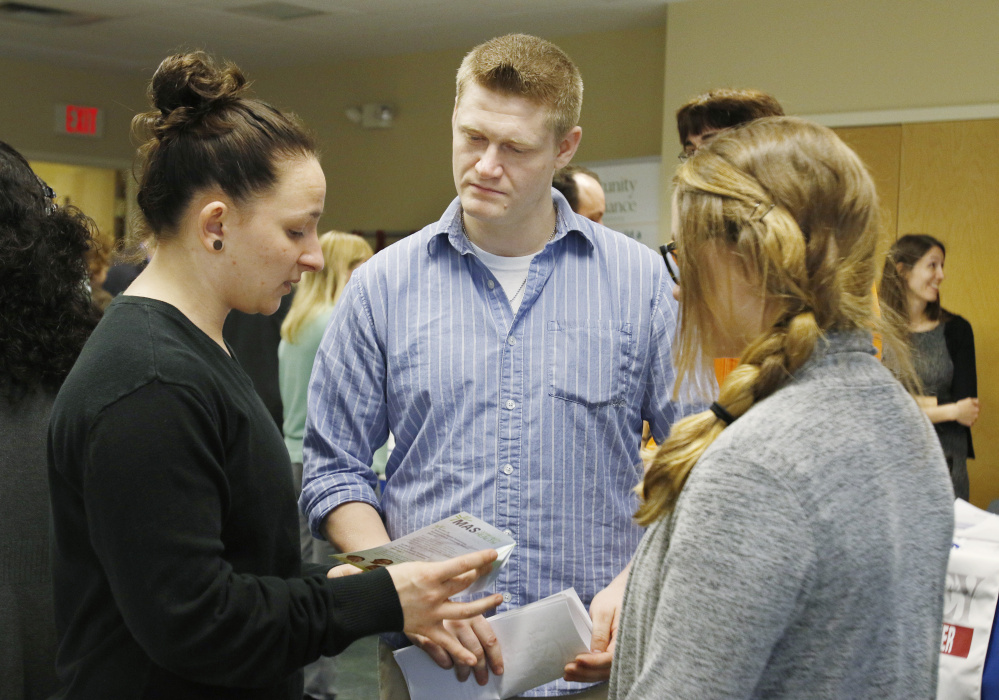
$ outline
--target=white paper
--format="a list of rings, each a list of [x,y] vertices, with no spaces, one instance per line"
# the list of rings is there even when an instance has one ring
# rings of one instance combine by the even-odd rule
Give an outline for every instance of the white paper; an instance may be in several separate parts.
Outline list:
[[[472,594],[489,590],[503,567],[509,559],[516,542],[509,536],[485,522],[466,513],[459,513],[384,545],[370,549],[332,555],[335,559],[365,570],[371,570],[398,563],[420,561],[440,561],[486,549],[496,549],[499,557],[493,562],[491,572],[475,581],[463,594]]]
[[[562,677],[565,665],[581,654],[590,650],[592,623],[575,590],[570,588],[540,601],[496,615],[489,620],[500,644],[505,672],[500,676],[490,674],[488,684],[480,687],[473,676],[464,682],[458,682],[454,670],[442,669],[419,647],[408,647],[394,652],[395,658],[403,672],[412,700],[503,700]]]
[[[955,501],[955,532],[947,570],[944,600],[943,625],[938,676],[937,700],[964,700],[981,697],[983,672],[999,594],[999,517],[959,499]]]

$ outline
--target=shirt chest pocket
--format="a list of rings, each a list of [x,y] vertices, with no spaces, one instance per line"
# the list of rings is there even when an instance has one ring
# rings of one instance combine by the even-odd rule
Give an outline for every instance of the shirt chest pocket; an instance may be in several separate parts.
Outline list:
[[[635,362],[635,346],[631,323],[612,321],[548,321],[545,357],[548,361],[548,387],[550,396],[590,407],[621,406],[626,404]]]

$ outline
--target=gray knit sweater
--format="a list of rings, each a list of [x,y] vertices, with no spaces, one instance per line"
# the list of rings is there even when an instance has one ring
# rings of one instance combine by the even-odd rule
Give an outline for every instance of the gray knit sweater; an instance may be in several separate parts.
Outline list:
[[[872,355],[869,335],[835,334],[783,389],[758,404],[723,432],[693,469],[673,516],[651,526],[635,555],[618,635],[610,698],[791,698],[910,699],[935,697],[945,573],[953,528],[952,492],[947,469],[932,426],[904,390]]]

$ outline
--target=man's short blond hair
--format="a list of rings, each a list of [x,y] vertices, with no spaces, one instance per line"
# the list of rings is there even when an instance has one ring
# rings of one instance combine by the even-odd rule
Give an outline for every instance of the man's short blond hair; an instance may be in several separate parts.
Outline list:
[[[472,83],[491,90],[524,97],[541,105],[547,110],[546,121],[559,142],[578,123],[581,109],[583,87],[582,78],[576,65],[560,48],[545,40],[525,34],[511,34],[492,39],[476,47],[466,55],[458,71],[456,101],[460,102],[464,89]]]

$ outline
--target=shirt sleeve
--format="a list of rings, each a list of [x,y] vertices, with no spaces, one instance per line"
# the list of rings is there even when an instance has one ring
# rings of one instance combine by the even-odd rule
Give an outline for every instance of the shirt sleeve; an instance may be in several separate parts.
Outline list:
[[[696,479],[696,469],[679,502],[668,547],[662,562],[645,560],[644,564],[659,567],[659,572],[633,571],[632,576],[661,576],[650,647],[627,698],[728,699],[752,697],[773,650],[812,582],[816,560],[812,535],[797,499],[766,470],[715,454],[726,460],[725,470],[713,470],[709,478]]]
[[[129,631],[154,662],[168,670],[193,681],[217,685],[254,687],[274,683],[321,654],[335,654],[356,639],[371,633],[402,629],[402,613],[391,579],[359,576],[330,580],[321,575],[287,579],[235,571],[226,558],[222,536],[232,495],[229,475],[239,465],[226,465],[218,416],[190,388],[153,381],[103,410],[89,431],[82,491],[91,543],[105,573],[115,603]]]
[[[300,501],[301,510],[308,517],[313,534],[323,540],[322,524],[327,514],[341,504],[354,501],[367,503],[380,512],[375,490],[378,478],[371,466],[374,451],[386,441],[388,434],[385,355],[378,342],[373,317],[361,284],[353,277],[338,302],[315,359],[309,389],[308,407],[303,446],[303,489]]]
[[[947,322],[955,325],[954,331],[948,335],[947,342],[948,349],[954,366],[954,373],[952,383],[952,396],[955,401],[970,397],[977,397],[977,383],[976,358],[973,331],[971,325],[963,318],[956,317]]]
[[[694,382],[685,382],[676,399],[673,398],[676,373],[673,364],[674,344],[679,324],[679,306],[672,295],[672,284],[664,270],[659,279],[658,292],[654,301],[651,318],[652,327],[649,355],[650,368],[643,398],[643,419],[649,422],[654,439],[661,444],[669,434],[673,424],[685,417],[706,409],[706,405],[696,395]]]

